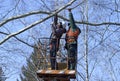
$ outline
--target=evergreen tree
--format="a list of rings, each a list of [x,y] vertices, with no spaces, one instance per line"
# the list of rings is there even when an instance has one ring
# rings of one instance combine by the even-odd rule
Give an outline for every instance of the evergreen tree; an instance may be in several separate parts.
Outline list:
[[[0,81],[5,81],[6,79],[6,78],[2,69],[2,67],[0,67]]]
[[[41,56],[41,53],[44,51],[41,49],[39,49],[40,44],[34,46],[34,51],[29,58],[28,60],[27,58],[27,66],[23,66],[22,69],[22,74],[20,75],[21,81],[41,81],[39,80],[38,79],[36,72],[37,70],[41,68],[41,66],[42,66],[44,65],[40,65],[44,63],[42,62],[37,58]],[[40,52],[40,50],[41,50],[41,51]],[[42,61],[43,61],[43,60],[42,59]]]

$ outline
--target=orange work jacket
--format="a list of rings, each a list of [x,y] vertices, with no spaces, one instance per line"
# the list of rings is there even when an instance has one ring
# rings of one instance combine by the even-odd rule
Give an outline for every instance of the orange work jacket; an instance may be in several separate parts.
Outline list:
[[[73,32],[71,28],[66,32],[66,39],[67,43],[70,43],[77,42],[78,35],[80,34],[80,29],[78,28]]]

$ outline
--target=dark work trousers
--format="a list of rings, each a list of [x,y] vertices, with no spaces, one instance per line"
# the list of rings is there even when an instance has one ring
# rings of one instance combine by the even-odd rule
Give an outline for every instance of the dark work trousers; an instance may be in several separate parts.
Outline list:
[[[68,51],[67,49],[68,53],[68,70],[75,70],[77,61],[77,44],[69,44],[67,45],[68,47]]]
[[[53,39],[50,44],[51,45],[50,52],[50,56],[51,68],[53,70],[57,69],[56,54],[58,50],[58,46],[57,48],[58,41],[57,43],[58,40],[57,39]]]

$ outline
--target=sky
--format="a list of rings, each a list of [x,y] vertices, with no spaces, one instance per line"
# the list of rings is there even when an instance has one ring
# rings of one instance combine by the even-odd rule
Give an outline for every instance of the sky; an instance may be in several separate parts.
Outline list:
[[[119,34],[120,29],[119,26],[113,25],[103,25],[99,26],[89,26],[89,41],[88,39],[89,45],[89,55],[88,53],[89,59],[89,71],[92,72],[92,68],[96,62],[96,66],[93,72],[93,75],[91,75],[91,81],[99,80],[95,77],[98,76],[101,80],[105,81],[107,79],[109,80],[107,81],[112,81],[110,77],[112,76],[115,81],[119,81],[120,79],[119,75],[120,71],[119,72],[120,63],[119,65],[120,43],[119,45],[120,39],[120,32]],[[0,59],[0,64],[1,66],[3,62],[7,67],[3,68],[7,77],[10,77],[5,81],[16,81],[17,77],[18,79],[21,72],[21,68],[23,64],[24,65],[26,61],[26,58],[28,58],[33,50],[32,48],[18,41],[14,38],[12,38],[0,46],[0,57],[3,59]],[[88,18],[89,16],[88,21],[92,23],[111,22],[120,22],[119,20],[120,14],[114,11],[114,9],[120,9],[119,5],[115,7],[115,0],[109,1],[111,0],[90,0],[89,5],[88,12],[89,10]],[[42,10],[46,9],[44,3],[39,0],[29,0],[29,2],[26,2],[26,0],[3,0],[5,1],[0,0],[0,22],[12,16],[14,16],[37,10]],[[34,43],[37,43],[37,39],[40,37],[49,37],[51,32],[51,27],[50,25],[52,18],[51,18],[46,21],[32,28],[27,31],[22,33],[19,35],[17,35],[17,37],[32,45],[34,45]],[[34,15],[16,20],[9,22],[0,28],[0,31],[7,33],[12,33],[16,32],[21,29],[30,24],[45,17],[46,17],[46,15],[36,14],[38,15]],[[84,66],[85,65],[83,55],[84,57],[84,50],[85,50],[84,46],[85,40],[84,40],[86,25],[80,24],[77,25],[81,28],[82,32],[79,37],[78,42],[78,54],[78,62]],[[76,20],[80,21],[84,20],[85,11],[86,8],[84,3],[75,9],[73,11],[75,19]],[[86,73],[85,72],[81,66],[79,66],[80,72],[82,74]],[[66,12],[65,17],[68,18],[68,14],[67,9],[63,11]],[[0,40],[4,38],[6,36],[1,34],[0,39]],[[50,0],[44,0],[46,3],[52,1]],[[116,0],[116,3],[120,4],[120,0]],[[48,7],[49,5],[49,7],[54,4],[47,4]],[[79,1],[75,3],[72,6],[76,5]],[[15,9],[15,7],[18,2],[19,4]],[[115,73],[116,74],[111,75],[111,73]],[[48,9],[47,9],[48,12],[50,10]],[[40,6],[44,6],[43,8]],[[111,64],[110,62],[109,60],[111,60]],[[104,75],[108,75],[107,77]]]
[[[30,47],[18,41],[14,38],[11,39],[4,43],[6,44],[1,45],[1,48],[0,53],[2,54],[1,57],[6,57],[7,55],[7,58],[3,58],[1,62],[2,63],[3,63],[9,68],[5,68],[4,71],[6,75],[7,78],[6,81],[16,81],[17,78],[19,78],[19,74],[21,74],[21,68],[24,64],[25,66],[26,58],[28,58],[33,51],[34,50]],[[19,2],[19,0],[6,0],[8,1],[3,1],[0,5],[2,7],[1,10],[4,14],[1,14],[1,21],[13,16],[15,16],[26,13],[32,11],[38,10],[41,9],[40,6],[44,5],[43,3],[38,0],[37,1],[29,0],[30,1],[26,3],[26,1],[24,4],[24,0]],[[38,41],[33,38],[39,39],[37,38],[42,37],[50,37],[51,30],[50,26],[51,27],[50,22],[48,22],[52,20],[52,19],[47,20],[48,23],[47,24],[45,23],[44,22],[27,31],[28,32],[24,32],[21,34],[16,36],[19,38],[23,40],[24,40],[32,45]],[[43,15],[32,15],[34,16],[30,16],[23,19],[17,20],[12,22],[8,22],[8,23],[3,26],[5,27],[0,28],[0,32],[1,31],[8,33],[13,33],[17,31],[18,31],[31,23],[35,22],[37,20],[41,19]],[[4,38],[5,36],[4,34],[1,38],[0,36],[0,40]],[[18,7],[16,9],[15,7],[18,2],[20,4],[16,6]],[[34,37],[34,38],[32,37],[33,35]],[[42,29],[42,33],[41,31]],[[41,4],[43,5],[40,5]],[[46,32],[48,33],[45,33]]]

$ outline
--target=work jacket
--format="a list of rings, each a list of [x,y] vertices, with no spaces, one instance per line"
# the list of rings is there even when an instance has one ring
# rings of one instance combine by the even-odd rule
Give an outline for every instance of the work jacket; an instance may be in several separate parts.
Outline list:
[[[71,28],[66,32],[66,42],[69,43],[77,43],[78,36],[80,33],[80,29],[79,28],[75,28],[77,29],[73,32]]]
[[[72,13],[71,12],[69,13],[70,25],[68,31],[66,33],[66,42],[69,43],[77,43],[78,36],[81,32],[80,28],[77,27],[74,20]]]

